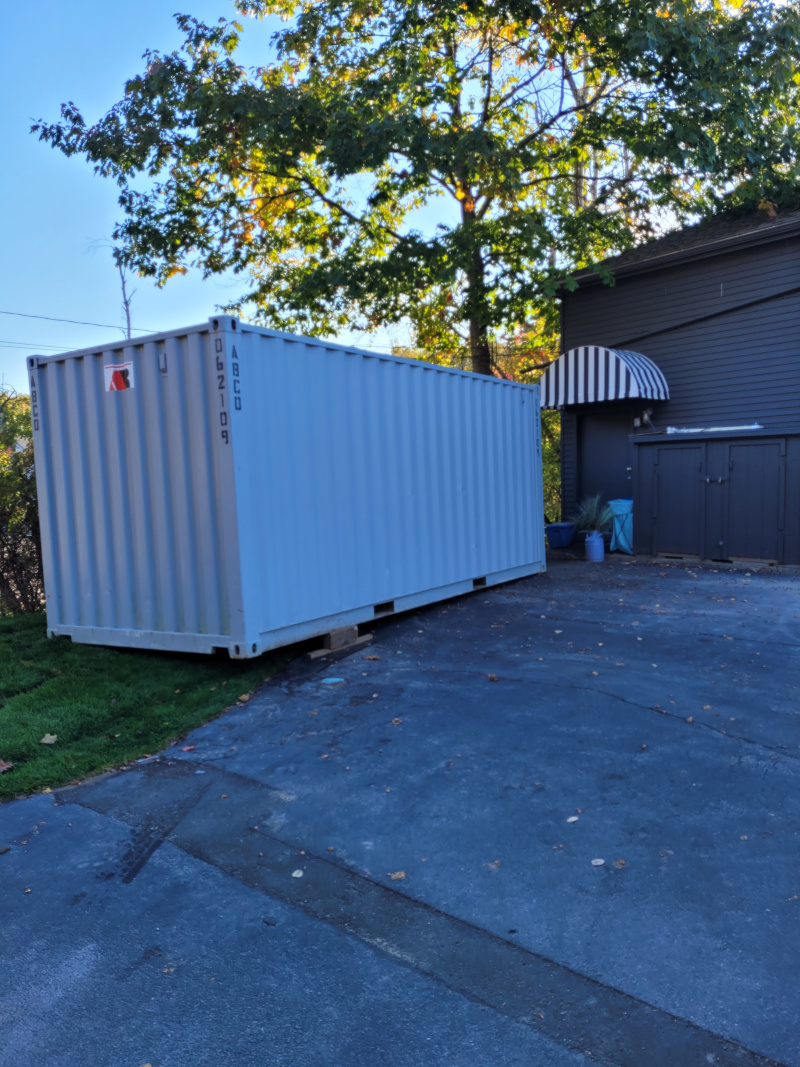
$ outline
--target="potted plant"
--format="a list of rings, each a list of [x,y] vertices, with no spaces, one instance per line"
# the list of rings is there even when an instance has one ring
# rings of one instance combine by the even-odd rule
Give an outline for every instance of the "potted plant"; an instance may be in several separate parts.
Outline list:
[[[603,535],[611,531],[613,520],[613,513],[609,506],[602,502],[602,495],[598,494],[583,499],[573,520],[578,531],[585,534],[585,547],[587,560],[594,562],[601,562],[604,558],[604,542]]]

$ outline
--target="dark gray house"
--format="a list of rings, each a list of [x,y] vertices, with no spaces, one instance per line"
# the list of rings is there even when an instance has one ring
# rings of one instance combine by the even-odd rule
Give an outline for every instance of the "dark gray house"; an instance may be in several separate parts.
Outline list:
[[[567,518],[582,498],[600,492],[606,498],[634,498],[634,547],[636,552],[724,560],[740,559],[800,564],[800,210],[720,217],[671,234],[606,261],[616,280],[611,288],[589,271],[578,277],[579,289],[562,295],[562,356],[543,376],[543,406],[562,410],[562,507]]]

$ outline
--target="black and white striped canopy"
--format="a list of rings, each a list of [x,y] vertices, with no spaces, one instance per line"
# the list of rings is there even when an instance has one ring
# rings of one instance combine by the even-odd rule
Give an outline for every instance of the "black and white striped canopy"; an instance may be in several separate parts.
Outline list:
[[[570,350],[549,366],[540,381],[542,408],[559,408],[564,406],[632,398],[669,400],[669,389],[663,373],[648,357],[632,351],[612,349],[596,346],[585,346]]]

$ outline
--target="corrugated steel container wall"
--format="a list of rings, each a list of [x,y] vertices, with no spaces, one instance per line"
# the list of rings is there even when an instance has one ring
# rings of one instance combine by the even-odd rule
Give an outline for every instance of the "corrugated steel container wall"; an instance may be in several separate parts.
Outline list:
[[[220,647],[242,657],[394,610],[402,610],[487,584],[545,569],[538,389],[256,328],[222,316],[204,325],[106,348],[29,361],[50,631],[97,643],[207,652]],[[131,388],[107,392],[105,367],[130,364]]]

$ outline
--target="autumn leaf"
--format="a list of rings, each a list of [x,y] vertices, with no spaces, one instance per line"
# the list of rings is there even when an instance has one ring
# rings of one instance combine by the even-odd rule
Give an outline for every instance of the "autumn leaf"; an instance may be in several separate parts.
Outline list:
[[[43,738],[40,739],[40,744],[52,745],[55,744],[58,739],[57,735],[55,734],[46,733]]]
[[[490,682],[495,682],[499,681],[499,679],[497,675],[493,673],[488,673],[487,677]]]
[[[388,877],[392,880],[402,880],[406,878],[406,874],[404,870],[400,870],[388,873]]]

